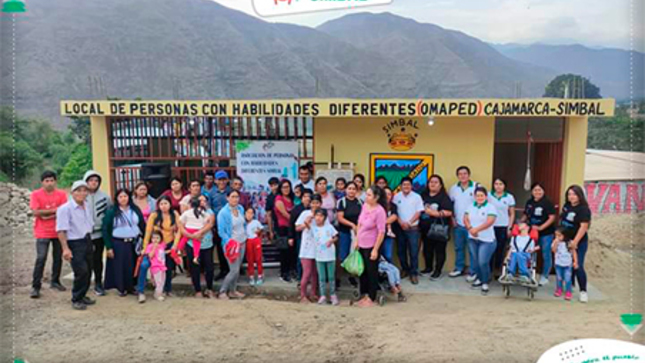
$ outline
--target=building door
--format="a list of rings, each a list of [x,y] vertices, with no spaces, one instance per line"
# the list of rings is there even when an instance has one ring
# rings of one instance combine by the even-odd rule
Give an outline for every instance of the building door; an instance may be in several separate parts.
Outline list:
[[[494,178],[502,178],[508,182],[508,191],[515,196],[518,209],[523,209],[525,203],[530,197],[530,191],[524,190],[524,183],[529,155],[527,135],[529,131],[533,139],[530,151],[531,183],[540,182],[544,187],[547,195],[555,205],[560,205],[560,189],[562,176],[563,158],[564,119],[560,118],[496,118],[494,162]]]

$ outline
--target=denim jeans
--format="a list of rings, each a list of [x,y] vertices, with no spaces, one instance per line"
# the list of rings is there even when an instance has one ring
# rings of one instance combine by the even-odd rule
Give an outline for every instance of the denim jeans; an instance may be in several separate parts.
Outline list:
[[[41,283],[46,262],[50,243],[52,244],[53,250],[52,257],[53,261],[52,266],[52,270],[51,283],[60,283],[60,279],[62,264],[62,248],[60,242],[57,238],[50,239],[36,239],[36,246],[37,256],[33,273],[32,288],[41,289]]]
[[[454,271],[464,271],[465,267],[465,249],[468,248],[468,232],[466,228],[462,226],[458,225],[454,230],[454,237],[455,259],[455,264]],[[470,255],[471,261],[469,271],[470,275],[474,273],[472,259],[472,255]]]
[[[556,265],[555,268],[556,272],[557,282],[556,287],[561,289],[565,292],[571,292],[572,286],[572,266],[567,266],[565,267]]]
[[[580,291],[587,291],[587,278],[586,273],[584,267],[585,258],[588,247],[588,237],[589,236],[585,235],[578,244],[577,251],[578,263],[578,267],[575,271],[575,276],[577,279],[579,285]]]
[[[518,267],[520,274],[530,278],[530,274],[528,268],[528,262],[531,258],[531,254],[527,252],[513,252],[511,255],[511,260],[510,260],[508,273],[514,276]]]
[[[390,237],[385,237],[380,250],[381,255],[389,262],[392,263],[393,259],[393,250],[394,238]]]
[[[402,232],[400,238],[406,246],[409,253],[409,258],[410,263],[408,272],[410,276],[417,276],[419,272],[418,270],[419,252],[419,240],[420,234],[418,228],[413,230],[406,230]]]
[[[342,262],[346,259],[350,252],[352,242],[351,233],[349,232],[340,232],[339,235],[339,261]]]
[[[538,243],[542,251],[543,263],[543,270],[541,276],[548,278],[552,265],[552,244],[554,235],[539,236]]]
[[[145,288],[147,280],[147,274],[150,267],[150,262],[148,256],[144,256],[142,260],[141,264],[139,268],[139,273],[137,281],[137,288],[136,290],[138,294],[144,293]],[[171,259],[169,255],[167,255],[167,259]],[[168,271],[168,273],[172,273],[172,271]]]
[[[490,271],[490,260],[496,248],[496,242],[485,242],[474,239],[469,239],[468,242],[469,252],[472,257],[470,267],[475,270],[473,272],[482,283],[488,283],[490,280],[491,269]]]

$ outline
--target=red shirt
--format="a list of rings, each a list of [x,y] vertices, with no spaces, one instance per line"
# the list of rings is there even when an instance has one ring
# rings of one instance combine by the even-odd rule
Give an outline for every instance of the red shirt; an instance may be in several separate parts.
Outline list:
[[[277,207],[274,207],[274,212],[276,215],[277,219],[277,223],[279,227],[288,227],[289,225],[289,218],[285,218],[279,211]],[[287,212],[290,213],[294,206],[293,201],[288,199],[281,195],[278,195],[275,199],[275,203],[276,205],[278,201],[281,201],[284,205]]]
[[[64,204],[68,201],[67,195],[64,191],[56,189],[51,193],[47,193],[44,189],[40,188],[31,193],[30,202],[30,208],[33,210],[47,210],[56,209]],[[48,219],[43,219],[40,217],[35,217],[34,230],[34,234],[35,238],[40,239],[57,238],[56,227],[56,219],[54,214],[54,218]]]
[[[171,208],[179,213],[180,213],[180,203],[184,196],[188,195],[190,193],[186,192],[188,191],[182,190],[182,195],[179,199],[175,199],[171,190],[170,189],[161,194],[167,196],[171,199]]]

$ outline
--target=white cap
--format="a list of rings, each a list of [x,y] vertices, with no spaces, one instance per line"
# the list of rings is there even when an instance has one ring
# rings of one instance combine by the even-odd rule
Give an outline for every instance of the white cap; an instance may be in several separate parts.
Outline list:
[[[78,180],[73,183],[71,190],[73,192],[77,189],[83,187],[87,189],[89,189],[89,188],[86,182],[82,180]]]

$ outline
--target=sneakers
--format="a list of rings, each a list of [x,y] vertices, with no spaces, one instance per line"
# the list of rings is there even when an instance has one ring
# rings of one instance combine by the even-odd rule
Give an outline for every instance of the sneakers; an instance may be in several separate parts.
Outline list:
[[[474,288],[478,288],[482,286],[483,285],[481,281],[478,279],[477,279],[472,283],[471,287]]]
[[[462,271],[454,270],[452,271],[448,274],[449,277],[454,278],[458,277],[462,275]]]
[[[87,306],[82,302],[80,301],[76,301],[78,302],[72,302],[72,308],[75,310],[86,310]]]
[[[263,277],[262,275],[258,275],[258,278],[255,284],[257,286],[261,286],[264,282]]]
[[[572,293],[571,291],[567,291],[565,295],[565,300],[570,301],[572,298]]]
[[[325,296],[321,296],[318,300],[317,304],[318,303],[320,305],[326,304],[327,301]]]
[[[470,275],[466,277],[466,281],[469,283],[471,283],[477,280],[477,275]]]
[[[531,282],[530,278],[524,275],[521,275],[520,278],[520,282],[524,284],[531,284]]]
[[[330,297],[332,305],[335,306],[339,305],[339,300],[336,294],[334,294]]]
[[[427,268],[423,270],[418,273],[422,276],[425,276],[431,274],[433,272],[432,269],[429,269]]]
[[[40,297],[40,290],[36,288],[32,288],[30,294],[30,298],[35,299]]]
[[[250,286],[254,286],[256,285],[255,280],[256,279],[252,276],[250,277],[249,278],[249,284]]]
[[[281,281],[285,283],[290,283],[292,282],[290,278],[291,277],[285,276],[280,276],[280,281]]]
[[[98,296],[104,296],[107,294],[101,285],[96,285],[94,288],[94,293]]]
[[[430,277],[431,282],[432,281],[435,281],[440,279],[442,275],[441,271],[434,271]]]
[[[587,303],[588,301],[588,296],[586,291],[582,291],[580,292],[579,301],[582,303]]]
[[[547,277],[543,276],[542,276],[539,281],[539,285],[542,286],[548,285],[549,281]]]
[[[489,287],[488,284],[483,284],[482,283],[481,288],[482,295],[487,295],[489,291]]]
[[[86,296],[82,298],[82,303],[86,305],[93,305],[97,302],[96,301]]]
[[[66,289],[63,285],[58,282],[52,282],[50,286],[52,290],[53,289],[62,292],[66,291]]]
[[[554,295],[557,298],[561,297],[563,293],[562,289],[558,287],[555,292]],[[569,295],[571,294],[569,293],[568,293]]]
[[[163,295],[159,295],[155,297],[157,301],[164,301],[165,299]]]
[[[138,302],[140,303],[144,303],[146,300],[145,294],[141,293],[139,294],[138,295]]]

